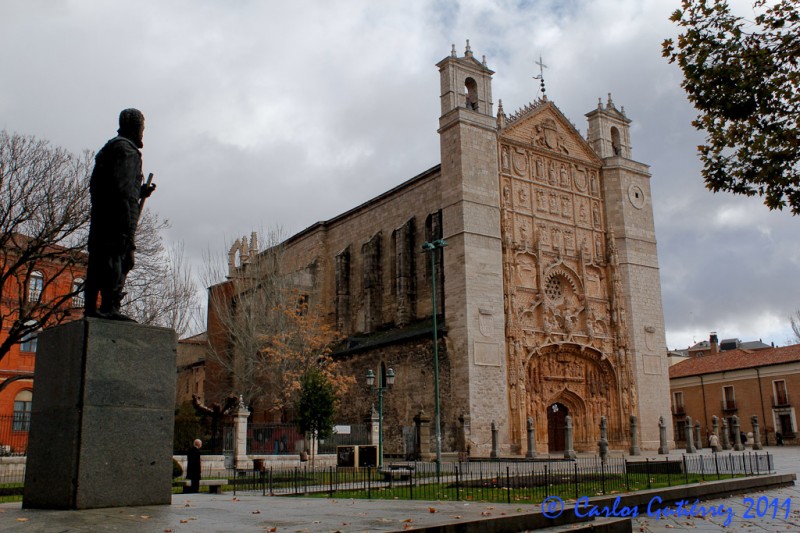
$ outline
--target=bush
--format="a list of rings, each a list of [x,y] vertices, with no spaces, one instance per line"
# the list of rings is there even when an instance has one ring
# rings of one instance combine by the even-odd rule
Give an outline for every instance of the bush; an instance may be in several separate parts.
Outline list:
[[[172,474],[173,479],[181,477],[184,473],[183,468],[179,462],[174,458],[171,460],[173,461]]]

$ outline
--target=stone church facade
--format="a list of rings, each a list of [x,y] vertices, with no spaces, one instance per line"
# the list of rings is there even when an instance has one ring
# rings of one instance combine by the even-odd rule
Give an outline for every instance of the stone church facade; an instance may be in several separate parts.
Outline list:
[[[285,241],[284,268],[349,340],[337,356],[359,381],[368,368],[383,372],[392,367],[398,375],[395,388],[384,395],[386,453],[401,453],[408,447],[402,433],[422,411],[432,418],[433,406],[430,256],[422,252],[422,244],[442,237],[448,245],[436,254],[437,314],[443,322],[439,345],[444,452],[469,450],[472,455],[489,456],[492,423],[498,428],[499,452],[504,455],[527,453],[527,419],[533,419],[536,452],[562,451],[565,415],[573,417],[575,449],[596,450],[601,416],[607,417],[611,448],[626,449],[630,444],[630,416],[637,415],[640,447],[655,450],[659,444],[658,418],[670,415],[667,355],[648,167],[632,159],[629,118],[609,99],[588,113],[588,136],[584,139],[557,107],[544,97],[510,115],[492,106],[492,71],[467,48],[462,57],[453,52],[437,64],[441,76],[440,165],[331,220],[316,224]],[[340,416],[359,421],[374,399],[364,387],[355,387],[341,405]]]

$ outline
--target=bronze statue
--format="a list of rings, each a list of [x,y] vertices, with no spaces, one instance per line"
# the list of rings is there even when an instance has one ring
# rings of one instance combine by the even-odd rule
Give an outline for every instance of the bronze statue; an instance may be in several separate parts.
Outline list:
[[[135,234],[144,201],[156,187],[151,183],[152,175],[143,185],[142,162],[140,149],[143,145],[144,117],[138,109],[125,109],[120,113],[118,136],[108,141],[96,156],[94,169],[90,180],[91,214],[88,242],[89,257],[85,287],[85,315],[116,320],[133,320],[120,312],[121,303],[125,294],[123,290],[127,274],[134,267]],[[98,294],[101,300],[99,310],[97,306]]]

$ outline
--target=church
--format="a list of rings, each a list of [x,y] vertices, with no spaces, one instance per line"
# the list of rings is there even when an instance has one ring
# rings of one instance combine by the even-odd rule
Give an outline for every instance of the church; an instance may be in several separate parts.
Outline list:
[[[609,99],[587,113],[588,133],[585,139],[546,95],[514,113],[506,114],[500,101],[495,112],[492,94],[493,71],[473,54],[468,44],[462,57],[454,50],[437,64],[441,82],[439,130],[442,162],[379,196],[332,219],[315,224],[283,242],[282,270],[347,340],[334,355],[360,383],[369,369],[381,378],[392,368],[397,381],[382,397],[385,453],[403,455],[412,445],[408,436],[421,421],[433,419],[436,387],[440,390],[441,450],[489,457],[494,443],[501,457],[563,451],[565,417],[572,418],[575,450],[596,451],[601,417],[607,418],[610,448],[627,450],[632,444],[632,421],[641,449],[659,448],[659,417],[670,420],[668,367],[649,168],[633,159],[629,117]],[[357,424],[369,415],[376,398],[366,386],[356,385],[342,400],[337,419]],[[231,275],[257,247],[243,239],[233,246],[230,257]],[[532,421],[534,451],[528,449],[528,420]],[[673,441],[671,424],[667,424],[668,440]]]

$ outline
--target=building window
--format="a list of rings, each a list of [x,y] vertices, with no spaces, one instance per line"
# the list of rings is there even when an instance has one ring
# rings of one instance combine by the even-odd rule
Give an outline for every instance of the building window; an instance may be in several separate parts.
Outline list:
[[[39,302],[43,289],[43,274],[38,271],[33,271],[30,276],[28,297],[30,302]]]
[[[785,380],[778,380],[773,382],[774,396],[774,406],[785,406],[789,405],[788,394]]]
[[[75,294],[72,298],[72,308],[84,308],[84,295],[83,290],[84,280],[81,278],[75,278],[72,283],[72,290]]]
[[[14,402],[14,409],[12,427],[12,431],[29,431],[32,399],[32,392],[29,390],[23,390],[16,395]]]
[[[686,413],[685,412],[684,399],[683,392],[673,392],[673,413],[677,415],[681,415]]]
[[[37,332],[32,332],[25,335],[20,342],[20,352],[36,352],[38,344],[38,336]]]
[[[734,393],[734,386],[723,386],[723,394],[722,407],[723,411],[727,411],[736,410],[736,407]]]

